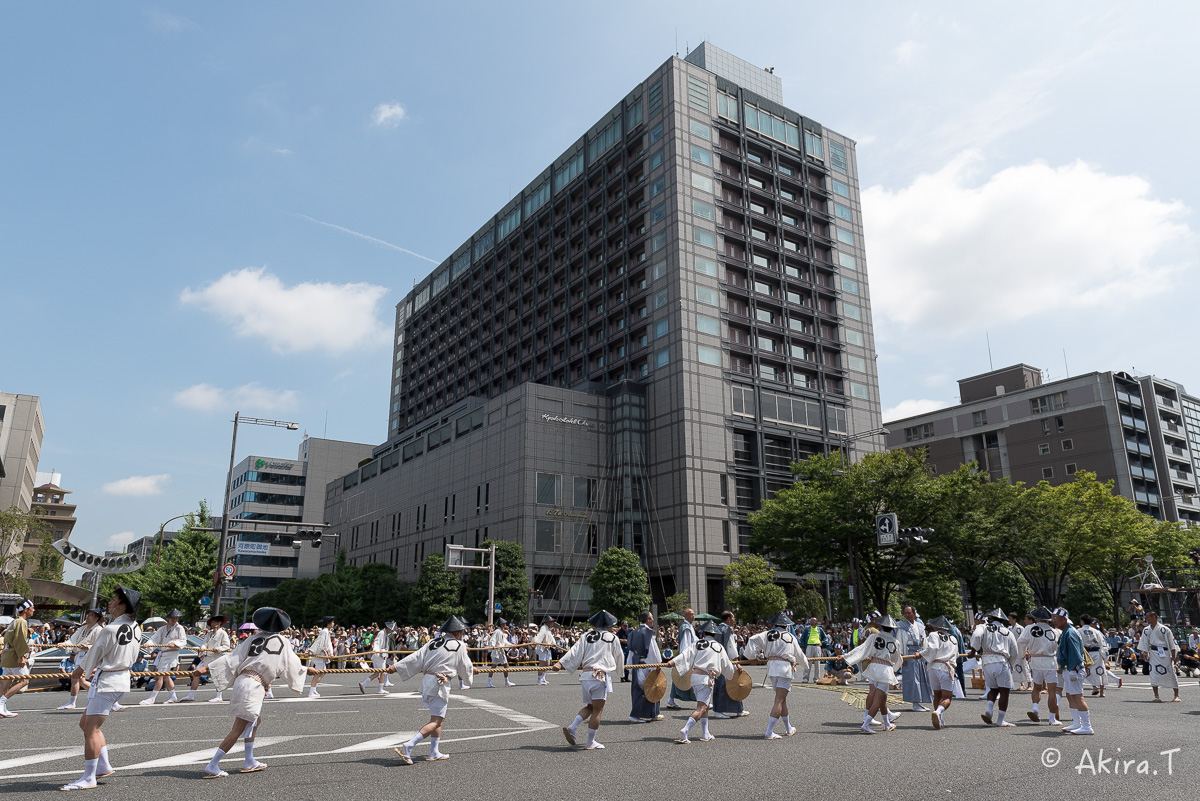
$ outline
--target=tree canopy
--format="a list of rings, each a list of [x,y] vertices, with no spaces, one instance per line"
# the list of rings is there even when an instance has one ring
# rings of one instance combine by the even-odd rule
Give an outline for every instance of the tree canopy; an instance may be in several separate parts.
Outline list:
[[[725,576],[729,586],[726,593],[728,601],[736,615],[746,623],[767,619],[785,608],[788,599],[785,590],[774,582],[776,571],[764,557],[754,554],[743,554],[732,561],[725,569]]]
[[[589,603],[592,612],[606,610],[621,620],[632,621],[640,612],[649,610],[651,602],[648,576],[636,554],[624,548],[610,547],[604,551],[589,576],[589,584],[592,591],[592,597]]]

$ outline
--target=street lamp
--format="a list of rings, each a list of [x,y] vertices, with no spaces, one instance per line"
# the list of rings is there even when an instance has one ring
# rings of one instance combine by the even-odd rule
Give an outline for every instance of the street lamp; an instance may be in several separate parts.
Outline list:
[[[232,471],[234,467],[238,426],[242,423],[271,427],[284,428],[290,431],[298,430],[299,426],[296,422],[248,417],[242,418],[239,412],[235,412],[230,460],[224,504],[222,512],[222,524],[218,555],[217,575],[214,583],[215,589],[213,598],[212,615],[216,615],[220,609],[222,586],[225,580],[223,571],[226,555],[226,543],[229,527],[229,505],[232,488]]]
[[[876,436],[890,434],[890,430],[885,427],[878,428],[852,435],[847,435],[840,438],[842,445],[842,457],[843,463],[848,463],[852,461],[851,443],[861,440]]]

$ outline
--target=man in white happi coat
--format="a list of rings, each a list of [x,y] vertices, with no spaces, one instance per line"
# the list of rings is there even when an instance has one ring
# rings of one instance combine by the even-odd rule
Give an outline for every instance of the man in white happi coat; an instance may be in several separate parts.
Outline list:
[[[183,614],[179,609],[173,609],[167,616],[167,623],[159,628],[147,641],[144,647],[149,650],[158,649],[159,652],[154,667],[154,671],[172,671],[178,666],[182,650],[187,644],[186,630],[179,621]],[[154,704],[160,691],[165,688],[169,693],[166,704],[177,703],[174,677],[156,677],[155,688],[147,698],[139,703],[145,707]]]
[[[320,622],[319,632],[317,637],[310,647],[309,652],[312,658],[312,666],[319,671],[324,670],[335,655],[335,650],[333,639],[332,629],[336,622],[334,616],[324,616]],[[313,677],[308,695],[309,698],[321,697],[316,688],[321,679],[323,674],[318,672]]]
[[[68,639],[65,647],[71,651],[75,664],[81,664],[88,648],[92,646],[103,628],[102,623],[103,611],[97,608],[87,610],[84,623],[75,630]],[[76,679],[73,674],[70,685],[70,697],[68,702],[58,707],[59,710],[74,710],[80,688],[88,690],[90,686],[86,676],[81,675]]]
[[[1058,725],[1058,669],[1057,656],[1059,641],[1059,631],[1049,623],[1053,614],[1046,607],[1038,607],[1030,613],[1032,622],[1024,628],[1017,642],[1018,655],[1028,654],[1030,672],[1032,708],[1027,714],[1032,721],[1040,722],[1039,703],[1042,692],[1046,692],[1050,726]]]
[[[388,663],[388,653],[391,649],[392,636],[397,626],[396,621],[387,621],[382,629],[376,632],[371,644],[370,660],[374,672],[358,683],[361,693],[366,693],[366,684],[373,679],[378,682],[378,688],[375,694],[389,694],[385,687]]]
[[[202,656],[200,665],[209,665],[214,661],[232,650],[230,638],[228,633],[224,626],[227,618],[223,615],[217,615],[210,618],[207,622],[208,630],[202,650]],[[195,696],[201,680],[199,675],[193,675],[189,693],[182,701],[190,702],[195,700]],[[219,690],[215,696],[208,701],[211,703],[218,703],[223,701],[223,691]]]
[[[770,621],[771,629],[751,636],[743,650],[744,658],[755,661],[767,661],[766,682],[773,687],[774,697],[764,738],[771,740],[794,734],[795,728],[791,727],[787,699],[793,681],[797,671],[808,672],[809,662],[799,641],[790,631],[794,623],[786,613],[778,612]],[[784,735],[777,734],[774,730],[781,720],[784,725]]]
[[[393,749],[405,764],[411,765],[413,748],[428,737],[431,748],[427,761],[436,761],[450,758],[439,748],[450,695],[450,681],[456,677],[465,688],[470,687],[473,675],[480,671],[473,666],[464,637],[469,627],[466,622],[452,615],[443,625],[436,637],[388,669],[398,675],[402,681],[418,675],[422,676],[421,683],[422,706],[430,711],[430,721],[404,744]]]
[[[881,712],[885,715],[883,731],[893,731],[896,727],[895,720],[899,718],[901,713],[890,714],[887,707],[888,690],[898,682],[895,670],[902,665],[904,657],[901,649],[893,634],[897,624],[889,615],[882,615],[872,620],[871,625],[878,630],[872,632],[860,645],[842,658],[849,666],[866,665],[860,669],[869,684],[861,731],[868,734],[876,733],[871,729],[872,719]]]
[[[723,676],[728,680],[734,676],[735,669],[721,641],[718,627],[711,621],[707,621],[699,628],[702,639],[667,662],[683,675],[691,674],[691,688],[696,697],[696,708],[687,720],[676,743],[690,744],[689,732],[696,723],[701,723],[702,741],[709,741],[716,738],[709,732],[709,712],[712,704],[716,676]],[[743,670],[738,666],[735,671]]]
[[[548,668],[551,663],[553,657],[551,648],[556,644],[552,626],[556,619],[548,615],[543,618],[538,631],[533,640],[535,647],[535,654],[540,666]],[[546,670],[538,671],[537,685],[548,685],[549,683],[546,677]]]
[[[932,725],[936,730],[944,727],[944,711],[949,708],[955,693],[957,682],[954,666],[958,653],[957,641],[949,634],[951,623],[943,616],[938,616],[929,621],[925,626],[927,631],[924,641],[917,653],[926,664],[926,672],[933,698],[934,709],[931,715]]]
[[[507,652],[509,641],[508,622],[502,618],[498,618],[495,623],[495,629],[488,635],[487,646],[491,648],[490,655],[491,662],[494,668],[502,670],[506,687],[515,686],[515,682],[510,680],[507,668],[509,663]],[[487,686],[490,688],[494,687],[493,682],[494,673],[489,673]]]
[[[677,637],[677,652],[681,652],[693,646],[698,640],[694,625],[695,612],[689,607],[682,612],[684,619],[679,625]],[[683,709],[676,701],[685,701],[693,704],[696,700],[694,694],[691,690],[681,691],[672,682],[669,688],[669,696],[668,701],[664,706],[670,709]]]
[[[1159,692],[1159,687],[1172,687],[1174,692],[1172,702],[1180,701],[1178,680],[1175,671],[1175,665],[1178,660],[1179,646],[1171,629],[1160,622],[1157,612],[1151,611],[1146,613],[1147,624],[1138,643],[1137,650],[1147,655],[1154,698],[1154,702],[1162,702]]]
[[[1106,684],[1107,668],[1106,660],[1107,652],[1107,644],[1104,634],[1099,630],[1097,620],[1089,615],[1081,615],[1080,620],[1082,624],[1078,630],[1083,647],[1092,663],[1084,668],[1084,682],[1093,688],[1092,695],[1103,697]]]
[[[620,641],[610,629],[618,623],[616,618],[605,610],[601,610],[588,619],[593,629],[576,641],[572,646],[552,667],[553,671],[570,670],[580,670],[581,693],[584,705],[569,726],[563,727],[562,731],[569,744],[576,745],[577,728],[582,722],[588,721],[586,747],[589,751],[605,748],[596,738],[607,696],[611,691],[611,676],[624,674],[624,654]]]
[[[84,738],[84,772],[80,778],[59,788],[63,790],[91,789],[98,786],[97,780],[111,775],[115,772],[109,760],[106,740],[101,728],[116,703],[130,688],[130,668],[139,657],[141,631],[136,620],[137,606],[141,593],[118,585],[108,605],[110,623],[102,629],[74,672],[73,677],[90,677],[87,706],[80,722]]]
[[[1024,653],[1018,649],[1018,659],[1014,662],[1012,671],[1015,689],[1022,690],[1026,689],[1029,682],[1029,665]],[[1008,612],[1009,629],[1019,642],[1025,626],[1020,623],[1019,615],[1015,612]],[[1025,619],[1027,623],[1032,622],[1032,618],[1026,615]]]
[[[981,718],[986,724],[1001,727],[1012,727],[1016,725],[1005,720],[1012,683],[1012,665],[1018,658],[1017,640],[1007,626],[1007,616],[997,607],[987,614],[984,622],[977,626],[971,636],[970,646],[979,657],[987,691],[986,698],[988,703],[986,712],[981,714]],[[997,705],[999,709],[993,721],[993,714]]]
[[[228,773],[220,768],[220,762],[234,746],[240,736],[244,741],[244,761],[240,773],[250,773],[264,770],[268,765],[256,760],[253,753],[255,738],[260,728],[262,703],[272,682],[281,679],[296,694],[303,692],[306,675],[317,673],[314,667],[304,667],[293,650],[290,640],[279,633],[291,627],[291,621],[286,613],[272,606],[255,610],[252,620],[259,631],[241,642],[233,651],[194,671],[194,675],[209,674],[219,689],[232,688],[229,711],[235,720],[230,732],[224,739],[205,768],[203,778],[208,779],[228,777]]]

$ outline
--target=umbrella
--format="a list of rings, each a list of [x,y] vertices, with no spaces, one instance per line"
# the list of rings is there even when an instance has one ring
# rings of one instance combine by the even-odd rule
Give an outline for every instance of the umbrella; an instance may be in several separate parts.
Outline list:
[[[152,617],[145,620],[142,624],[142,628],[154,630],[166,624],[167,621],[163,618],[159,617]]]
[[[13,617],[5,615],[0,616],[0,625],[7,625],[12,623],[14,619]]]
[[[241,625],[238,630],[241,631],[258,631],[257,627],[251,622],[246,622]]]
[[[27,624],[30,628],[43,626],[43,622],[38,619],[35,618],[27,620]]]
[[[52,625],[78,625],[78,621],[66,618],[62,618],[61,617],[50,621]]]
[[[696,620],[706,621],[710,621],[719,622],[721,618],[705,613],[698,614],[694,616]]]
[[[664,621],[674,621],[683,620],[682,615],[675,613],[667,613],[659,616],[659,620]]]

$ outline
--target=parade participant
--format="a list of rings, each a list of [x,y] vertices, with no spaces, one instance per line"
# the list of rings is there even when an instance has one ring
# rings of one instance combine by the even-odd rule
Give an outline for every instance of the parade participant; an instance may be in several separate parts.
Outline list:
[[[655,619],[649,611],[639,614],[639,626],[628,633],[627,641],[628,653],[628,668],[641,664],[653,664],[661,662],[661,654],[655,633]],[[644,694],[644,683],[651,670],[648,669],[631,670],[631,698],[632,704],[629,719],[629,723],[642,723],[661,720],[665,717],[659,712],[659,703],[649,703]]]
[[[370,658],[372,667],[375,671],[359,683],[360,692],[366,694],[366,684],[373,679],[377,681],[378,687],[376,694],[389,694],[385,687],[386,678],[388,671],[388,653],[391,649],[391,640],[397,626],[396,621],[386,621],[383,629],[376,633],[371,644],[371,654]]]
[[[533,640],[535,647],[535,654],[540,666],[549,667],[552,659],[552,652],[551,647],[555,645],[555,638],[551,626],[556,619],[548,615],[543,618],[538,631]],[[549,685],[545,669],[538,672],[537,685]]]
[[[820,625],[817,617],[811,617],[799,634],[799,640],[804,650],[809,666],[802,679],[804,683],[815,683],[822,675],[823,661],[819,658],[823,655],[823,651],[829,644],[829,636]]]
[[[709,731],[709,710],[711,705],[716,676],[723,676],[727,679],[734,677],[735,669],[720,639],[720,633],[713,621],[707,621],[699,628],[702,639],[667,662],[685,676],[690,670],[692,690],[697,699],[695,709],[686,722],[676,743],[690,744],[688,733],[697,722],[701,725],[701,741],[709,741],[716,738]],[[795,731],[789,727],[789,735]],[[736,672],[743,669],[738,666]]]
[[[233,651],[193,671],[195,677],[208,672],[219,689],[232,688],[229,711],[235,718],[234,724],[205,768],[203,778],[207,779],[228,777],[228,773],[220,769],[220,762],[241,737],[244,741],[244,760],[241,773],[262,771],[267,765],[256,760],[253,753],[254,741],[260,727],[262,706],[267,689],[273,681],[280,679],[298,695],[303,691],[305,675],[317,673],[315,668],[303,666],[293,650],[290,640],[280,634],[291,626],[291,621],[286,613],[274,607],[261,607],[254,612],[252,619],[258,630],[256,634],[243,640]]]
[[[694,610],[689,607],[682,612],[684,620],[680,623],[677,638],[677,653],[681,652],[695,644],[698,638],[695,631],[694,622],[695,615]],[[670,709],[683,709],[676,701],[680,700],[692,703],[696,700],[694,694],[691,690],[681,691],[671,682],[669,700],[664,706]]]
[[[1018,657],[1012,667],[1013,679],[1016,690],[1028,690],[1029,676],[1029,668],[1028,661],[1024,653],[1018,649]],[[1019,641],[1025,627],[1019,621],[1019,615],[1015,612],[1008,612],[1009,629]],[[1032,623],[1032,618],[1026,615],[1026,623]]]
[[[1027,714],[1032,721],[1039,722],[1039,700],[1042,693],[1046,693],[1049,712],[1049,725],[1058,725],[1058,672],[1057,668],[1058,632],[1049,624],[1053,614],[1044,607],[1038,607],[1029,614],[1033,622],[1024,629],[1017,643],[1018,654],[1029,654],[1032,707]]]
[[[735,701],[729,697],[727,690],[727,679],[723,676],[719,676],[714,687],[712,711],[711,716],[719,719],[741,717],[749,715],[741,701]],[[717,626],[720,640],[731,662],[736,661],[738,657],[737,637],[732,628],[736,621],[735,617],[732,611],[727,610],[722,613],[722,622]]]
[[[917,653],[927,665],[927,675],[931,689],[935,707],[931,716],[934,729],[941,729],[945,724],[943,714],[950,706],[955,693],[955,676],[953,665],[958,653],[956,642],[949,634],[950,623],[944,616],[937,616],[926,624],[927,633],[923,642]],[[909,666],[918,660],[909,660],[905,667],[906,673]]]
[[[0,654],[0,664],[4,675],[0,683],[0,718],[18,717],[18,713],[8,711],[7,700],[28,686],[29,660],[31,656],[30,635],[27,621],[33,617],[35,609],[32,599],[25,599],[16,607],[16,615],[3,634],[3,648]]]
[[[986,698],[988,702],[986,713],[981,714],[981,718],[986,724],[1001,727],[1012,727],[1016,725],[1005,720],[1012,684],[1012,664],[1018,659],[1018,648],[1016,639],[1007,627],[1007,616],[997,607],[987,614],[985,622],[976,627],[971,637],[970,648],[980,656],[980,663],[987,691]],[[993,713],[996,706],[1000,709],[993,722]]]
[[[103,616],[103,611],[97,608],[87,610],[85,614],[84,624],[78,627],[69,637],[66,644],[76,664],[80,664],[87,649],[94,643],[103,627],[101,623]],[[81,687],[86,691],[90,686],[86,676],[72,677],[70,684],[70,697],[68,702],[58,707],[57,710],[72,710],[76,709],[77,696]]]
[[[930,711],[923,705],[933,701],[931,686],[924,661],[920,659],[907,659],[901,667],[901,676],[902,700],[911,703],[913,711],[918,712]],[[914,606],[906,606],[903,610],[904,619],[897,622],[896,639],[906,657],[916,655],[925,642],[926,627],[916,614]]]
[[[226,654],[232,650],[229,635],[224,626],[226,619],[224,615],[217,615],[212,617],[207,621],[208,631],[203,647],[203,654],[200,664],[207,665]],[[200,683],[200,675],[192,675],[189,694],[182,700],[186,702],[194,701],[196,693]],[[212,703],[223,701],[223,692],[219,689],[215,696],[208,701]]]
[[[877,631],[872,632],[860,646],[844,657],[844,661],[851,666],[867,663],[862,672],[869,683],[869,687],[861,730],[865,733],[875,734],[870,727],[872,719],[880,712],[884,713],[884,732],[896,729],[895,720],[900,717],[900,713],[891,714],[886,707],[889,688],[897,683],[895,670],[903,663],[903,655],[893,633],[897,624],[889,615],[882,615],[871,622]]]
[[[1102,632],[1097,629],[1095,618],[1088,615],[1081,615],[1082,626],[1078,629],[1083,646],[1092,662],[1091,666],[1086,666],[1084,673],[1085,683],[1092,687],[1092,695],[1104,697],[1107,671],[1106,660],[1107,643]]]
[[[177,609],[173,609],[167,616],[167,623],[159,628],[147,641],[144,647],[151,650],[157,648],[159,653],[154,666],[154,671],[170,671],[175,669],[180,659],[180,650],[187,645],[186,629],[178,622],[183,613]],[[156,677],[155,688],[147,699],[140,702],[142,706],[153,705],[162,688],[168,689],[169,694],[166,704],[177,703],[174,677]]]
[[[509,643],[508,634],[508,623],[504,618],[500,618],[496,621],[494,630],[488,635],[487,644],[491,649],[490,654],[491,663],[494,667],[501,666],[504,677],[506,687],[515,686],[515,682],[510,680],[507,668],[509,663],[506,647]],[[494,687],[493,682],[494,671],[488,674],[487,686],[490,688]]]
[[[333,658],[335,654],[332,633],[332,628],[335,624],[335,616],[324,616],[320,623],[318,636],[310,647],[309,651],[312,656],[312,666],[320,671],[325,669],[329,660]],[[317,673],[312,680],[308,697],[313,698],[321,697],[316,689],[322,677],[322,673]]]
[[[779,722],[783,722],[785,735],[790,736],[796,732],[790,723],[787,701],[793,679],[797,671],[807,672],[809,663],[799,642],[788,630],[794,624],[786,613],[778,612],[770,621],[771,629],[751,636],[744,649],[744,654],[747,659],[756,661],[765,660],[767,664],[766,682],[774,688],[774,697],[764,738],[771,740],[783,737],[774,731]]]
[[[570,745],[575,745],[577,728],[584,721],[588,722],[586,746],[587,750],[604,749],[603,745],[595,741],[607,695],[611,690],[611,676],[624,673],[624,655],[618,639],[610,630],[619,621],[606,610],[601,610],[588,619],[593,629],[577,640],[571,647],[552,667],[553,671],[577,670],[581,672],[580,681],[584,705],[570,725],[563,728],[563,734]]]
[[[141,594],[124,586],[117,586],[108,604],[110,623],[102,629],[72,676],[91,677],[87,705],[79,723],[84,737],[84,772],[80,778],[59,788],[66,791],[95,788],[97,780],[113,774],[114,770],[109,762],[107,745],[101,727],[119,699],[130,690],[130,668],[139,656],[141,631],[136,622],[137,605]]]
[[[1150,668],[1149,674],[1155,702],[1162,702],[1159,692],[1159,687],[1172,687],[1174,693],[1172,702],[1180,701],[1178,680],[1175,671],[1175,664],[1178,660],[1179,646],[1171,629],[1164,624],[1160,624],[1157,612],[1149,610],[1146,614],[1146,626],[1142,631],[1137,650],[1145,654]]]
[[[1071,624],[1067,611],[1061,607],[1055,609],[1052,615],[1051,622],[1060,632],[1056,657],[1056,662],[1061,674],[1061,684],[1071,710],[1073,721],[1072,725],[1061,728],[1061,731],[1073,734],[1088,735],[1094,734],[1090,721],[1090,712],[1083,696],[1083,670],[1085,666],[1085,653],[1079,633]]]
[[[965,661],[966,643],[963,635],[956,625],[952,617],[944,616],[949,625],[949,634],[955,641],[958,655],[955,660],[954,667],[955,675],[958,682],[959,692],[963,694],[959,697],[965,697],[965,679],[963,666]]]
[[[404,744],[393,749],[405,764],[412,765],[412,749],[424,739],[429,737],[431,750],[427,761],[436,761],[450,758],[439,747],[450,695],[450,679],[457,677],[461,687],[469,688],[474,674],[481,671],[473,667],[464,637],[469,627],[466,622],[452,615],[440,628],[438,635],[387,670],[397,674],[402,681],[417,675],[422,675],[421,688],[422,706],[430,711],[430,721]]]

